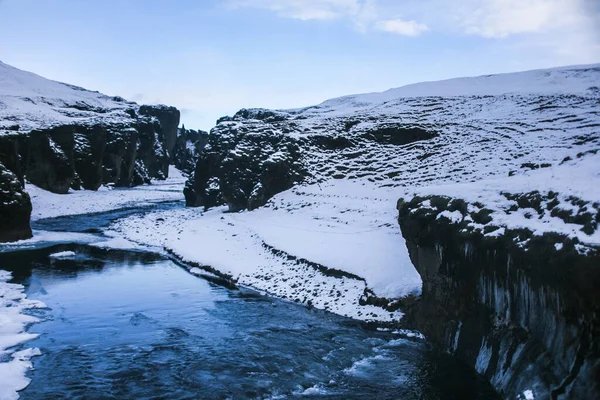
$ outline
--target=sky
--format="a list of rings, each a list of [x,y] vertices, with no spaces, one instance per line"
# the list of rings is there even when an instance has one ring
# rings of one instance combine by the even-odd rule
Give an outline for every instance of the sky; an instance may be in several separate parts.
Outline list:
[[[147,104],[161,103],[179,107],[186,128],[209,130],[220,116],[233,114],[242,107],[293,108],[317,104],[327,99],[350,94],[381,91],[411,83],[458,77],[600,62],[600,0],[0,0],[0,61],[45,77]]]

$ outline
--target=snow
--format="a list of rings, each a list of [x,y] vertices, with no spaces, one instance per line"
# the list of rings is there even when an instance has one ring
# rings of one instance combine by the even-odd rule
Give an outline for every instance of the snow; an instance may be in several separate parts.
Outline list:
[[[29,72],[23,71],[0,62],[0,129],[9,126],[18,125],[22,131],[49,127],[58,124],[90,122],[99,115],[96,111],[101,111],[101,116],[104,121],[122,121],[130,118],[124,111],[137,105],[136,104],[70,85],[50,80]],[[89,110],[85,112],[82,108]]]
[[[587,94],[592,87],[598,87],[598,72],[600,68],[600,64],[589,64],[591,65],[569,66],[549,69],[490,75],[449,79],[447,80],[416,83],[378,93],[374,93],[346,96],[325,101],[318,107],[338,107],[342,104],[349,103],[357,105],[380,104],[400,98],[421,97],[496,96],[514,93],[525,93],[542,95],[565,94]]]
[[[115,237],[107,240],[91,243],[91,246],[94,247],[108,249],[133,250],[140,250],[145,249],[144,247],[132,242],[122,238]]]
[[[374,185],[367,182],[331,181],[321,185],[305,186],[283,193],[272,200],[270,206],[253,212],[236,214],[235,219],[253,227],[254,231],[268,244],[289,254],[305,258],[333,269],[345,271],[365,279],[369,288],[379,297],[396,298],[420,292],[421,280],[411,263],[406,246],[395,221],[397,213],[395,207],[399,190],[374,189]]]
[[[53,246],[57,244],[66,243],[88,244],[102,240],[103,239],[96,235],[83,233],[46,231],[33,230],[33,238],[7,243],[0,243],[0,252],[7,252],[19,250],[23,250],[36,249]]]
[[[578,211],[581,207],[576,207],[569,203],[568,198],[574,196],[588,203],[587,209],[593,212],[592,204],[600,201],[600,154],[591,154],[586,157],[566,162],[564,164],[527,172],[521,175],[457,184],[428,186],[419,188],[414,191],[415,195],[423,196],[432,195],[442,195],[454,198],[460,198],[472,203],[479,202],[492,211],[492,225],[511,228],[526,228],[538,235],[548,232],[554,232],[564,234],[571,238],[577,238],[581,243],[593,246],[600,246],[600,229],[596,229],[594,233],[590,235],[581,230],[581,225],[566,222],[557,217],[553,217],[549,210],[544,210],[543,214],[538,216],[537,211],[529,208],[520,208],[513,212],[508,211],[515,202],[509,199],[502,193],[526,193],[537,191],[543,194],[551,192],[557,193],[560,208]],[[456,223],[460,222],[463,216],[460,212],[454,211],[455,216],[449,219]]]
[[[173,166],[169,166],[169,177],[165,180],[153,180],[152,184],[120,189],[103,186],[99,191],[90,191],[84,190],[76,191],[72,190],[67,194],[55,194],[39,188],[34,185],[26,184],[26,189],[31,198],[33,209],[31,219],[34,220],[62,216],[95,213],[126,208],[143,206],[158,202],[162,202],[183,200],[183,186],[187,178]]]
[[[276,196],[266,207],[250,212],[226,213],[224,208],[217,208],[201,213],[196,209],[170,210],[154,212],[117,221],[110,228],[134,242],[168,249],[184,261],[210,267],[232,278],[240,285],[248,286],[284,298],[301,302],[342,315],[365,320],[391,321],[401,318],[402,313],[398,311],[391,313],[381,308],[368,305],[361,306],[359,301],[368,287],[377,296],[391,299],[421,292],[421,279],[411,263],[402,237],[395,221],[395,203],[397,195],[394,190],[374,192],[382,197],[364,195],[372,192],[366,184],[338,181],[320,185],[302,186]],[[312,263],[344,272],[346,276],[334,277],[314,267]]]
[[[525,390],[523,393],[524,399],[527,400],[534,400],[535,398],[534,394],[532,390]]]
[[[30,358],[41,354],[38,348],[30,348],[15,352],[14,347],[37,337],[37,334],[25,333],[25,328],[32,323],[38,322],[37,318],[23,314],[24,310],[35,308],[45,307],[44,303],[27,299],[23,285],[8,283],[11,278],[11,273],[0,269],[0,361],[0,376],[0,399],[18,399],[17,392],[25,388],[31,380],[25,376],[26,372],[32,368]],[[6,361],[6,355],[11,357]]]
[[[61,259],[66,259],[74,257],[76,254],[75,252],[71,251],[62,251],[64,252],[60,252],[54,253],[49,255],[50,258]]]

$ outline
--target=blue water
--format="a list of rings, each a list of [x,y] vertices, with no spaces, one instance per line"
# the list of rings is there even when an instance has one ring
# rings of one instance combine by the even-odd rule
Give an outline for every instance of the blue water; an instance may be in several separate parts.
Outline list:
[[[44,301],[49,309],[36,311],[42,322],[31,326],[29,331],[41,335],[26,345],[41,348],[43,355],[33,359],[35,370],[31,372],[32,383],[21,394],[22,399],[253,399],[280,398],[359,399],[487,399],[496,397],[491,388],[471,371],[448,356],[437,352],[424,342],[410,339],[388,332],[381,332],[351,320],[268,297],[246,290],[229,290],[193,276],[171,261],[151,254],[108,251],[81,246],[63,246],[0,255],[0,266],[13,270],[15,281],[26,284],[28,297]],[[68,249],[76,251],[76,258],[69,260],[58,260],[48,257],[51,253]]]

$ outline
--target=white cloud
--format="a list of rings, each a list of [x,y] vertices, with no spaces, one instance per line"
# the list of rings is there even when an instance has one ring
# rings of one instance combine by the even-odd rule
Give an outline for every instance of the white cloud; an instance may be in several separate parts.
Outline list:
[[[428,29],[426,25],[412,20],[406,21],[399,19],[388,20],[387,7],[382,7],[382,0],[229,0],[229,5],[235,8],[257,8],[271,11],[282,17],[304,20],[324,20],[345,19],[351,22],[355,29],[363,33],[375,29],[410,36],[416,36]]]
[[[236,8],[241,8],[248,7],[269,10],[274,12],[283,17],[305,20],[322,20],[355,17],[359,15],[364,4],[369,3],[357,0],[229,0],[230,5]]]
[[[491,38],[501,38],[516,34],[537,33],[582,23],[586,18],[583,5],[583,0],[481,0],[477,1],[470,1],[470,7],[463,8],[464,12],[461,19],[461,24],[466,33]]]
[[[397,18],[397,19],[379,21],[375,24],[375,28],[379,30],[406,36],[417,36],[429,30],[428,26],[424,24],[413,21],[415,20],[406,21]]]
[[[373,31],[383,31],[411,37],[415,37],[429,31],[457,36],[466,35],[498,40],[506,44],[517,41],[522,48],[528,47],[541,54],[550,52],[560,59],[583,59],[600,60],[600,0],[436,0],[232,0],[227,0],[227,4],[235,8],[255,8],[272,11],[281,17],[305,20],[345,20],[356,30],[362,33]],[[578,52],[589,54],[584,58]]]

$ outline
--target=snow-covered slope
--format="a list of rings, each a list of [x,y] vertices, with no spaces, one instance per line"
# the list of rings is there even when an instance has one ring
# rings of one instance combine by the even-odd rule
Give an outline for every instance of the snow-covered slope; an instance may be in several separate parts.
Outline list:
[[[100,113],[103,119],[112,119],[116,121],[129,118],[124,112],[127,108],[131,108],[136,103],[128,102],[119,97],[113,97],[64,83],[49,80],[33,73],[21,70],[6,64],[0,61],[0,129],[18,125],[23,130],[40,129],[59,124],[65,124],[82,122],[97,118]]]
[[[525,93],[532,95],[577,94],[584,95],[600,91],[597,73],[600,64],[590,64],[592,65],[571,66],[548,69],[460,78],[411,84],[381,92],[346,96],[328,100],[317,107],[322,108],[326,107],[337,108],[342,104],[364,105],[369,104],[374,105],[403,98],[426,97],[488,96]]]

